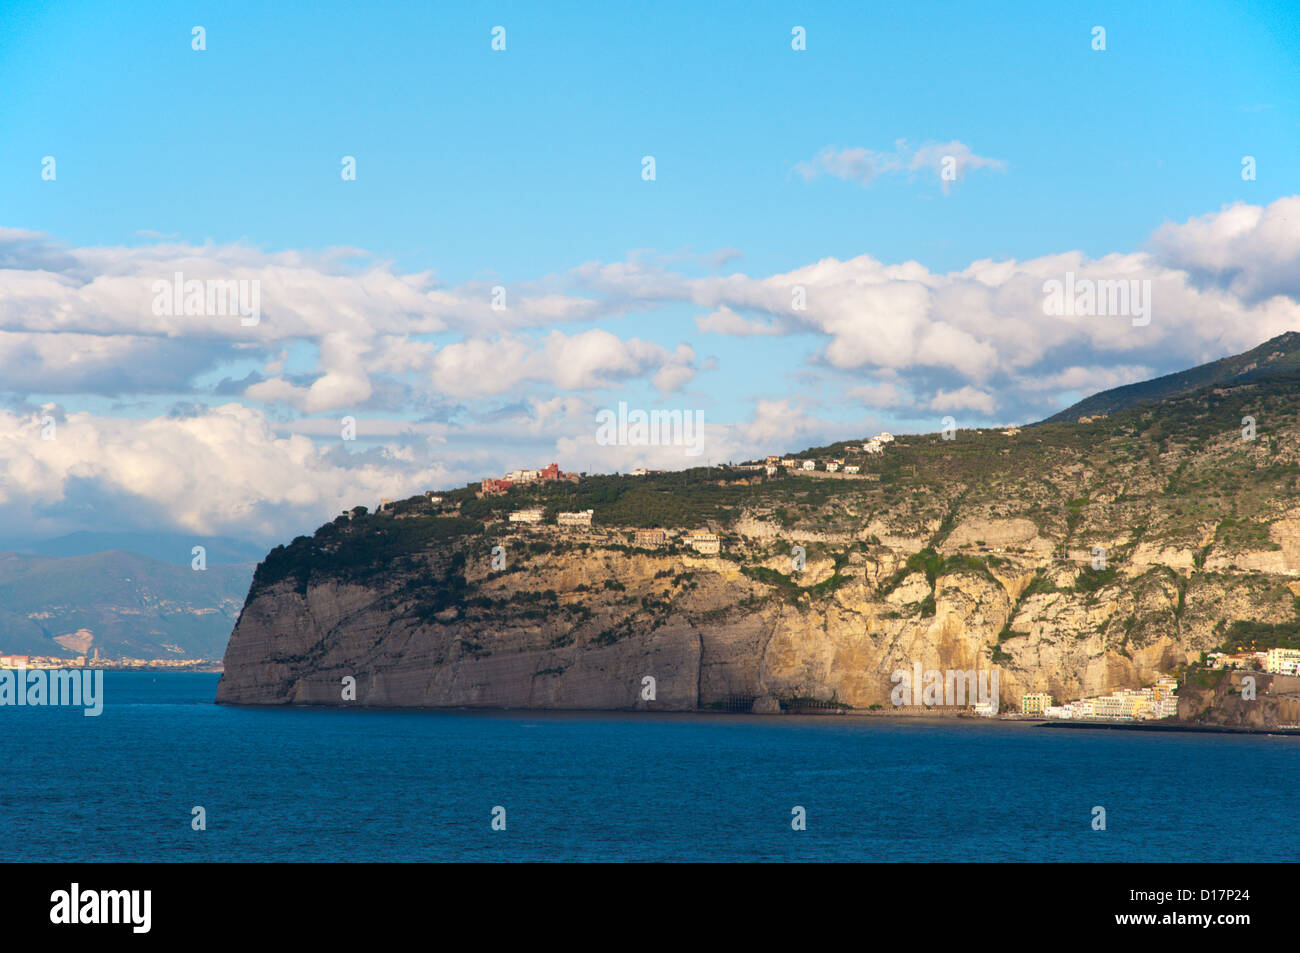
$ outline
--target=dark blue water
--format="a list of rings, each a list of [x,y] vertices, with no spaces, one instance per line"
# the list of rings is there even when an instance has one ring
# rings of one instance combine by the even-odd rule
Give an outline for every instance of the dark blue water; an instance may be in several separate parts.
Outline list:
[[[217,675],[107,673],[103,715],[88,719],[77,709],[0,707],[6,765],[0,785],[0,861],[212,860],[1125,860],[1294,860],[1300,844],[1293,806],[1300,786],[1300,738],[1039,729],[1008,723],[729,716],[618,715],[225,708],[212,705]],[[208,830],[191,830],[191,808],[206,808]],[[1107,831],[1091,830],[1093,806],[1106,808]],[[791,809],[806,808],[807,831],[791,830]],[[490,830],[491,810],[505,807],[507,830]]]

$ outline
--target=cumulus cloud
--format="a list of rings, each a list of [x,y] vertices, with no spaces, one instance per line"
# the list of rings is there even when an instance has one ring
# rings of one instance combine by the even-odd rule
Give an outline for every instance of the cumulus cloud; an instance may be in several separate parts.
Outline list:
[[[1151,242],[1154,259],[1170,267],[1184,270],[1197,286],[1209,286],[1225,290],[1247,302],[1257,303],[1277,295],[1300,300],[1300,195],[1280,199],[1265,207],[1237,203],[1181,224],[1167,223],[1155,232]]]
[[[84,527],[89,504],[109,499],[141,528],[178,528],[202,535],[225,534],[271,540],[307,525],[315,525],[344,508],[360,504],[373,507],[380,497],[408,496],[428,486],[444,485],[453,472],[429,461],[422,465],[390,454],[345,465],[305,435],[279,436],[263,412],[231,403],[205,413],[144,419],[58,412],[51,407],[36,415],[0,411],[0,469],[7,475],[0,487],[0,506],[10,532],[54,534]],[[53,432],[43,421],[54,416]]]
[[[808,262],[777,273],[701,273],[697,255],[633,255],[627,261],[587,262],[534,281],[485,281],[445,287],[430,273],[404,273],[353,250],[269,253],[248,246],[163,243],[131,248],[67,248],[38,233],[0,228],[0,523],[37,532],[124,525],[270,537],[316,524],[344,507],[556,460],[573,469],[669,468],[698,464],[678,449],[598,446],[593,414],[621,398],[704,412],[707,459],[737,459],[857,437],[918,412],[1025,421],[1047,416],[1079,396],[1238,352],[1300,325],[1299,196],[1262,206],[1237,205],[1155,230],[1145,247],[1092,257],[1070,250],[1025,260],[978,260],[948,273],[866,256]],[[244,327],[237,317],[154,314],[152,284],[180,272],[188,277],[259,280],[263,320]],[[1135,325],[1128,315],[1047,314],[1045,285],[1081,281],[1150,282],[1150,323]],[[886,158],[837,154],[812,173],[931,175],[936,157],[954,156],[962,170],[998,167],[951,142],[897,150]],[[721,350],[707,355],[642,316],[673,308]],[[742,394],[710,392],[715,381],[745,379],[758,353],[753,387]],[[339,441],[339,419],[348,414],[359,421],[356,445]],[[38,421],[46,415],[58,420],[58,439],[42,441]],[[52,394],[72,409],[33,408]],[[496,287],[505,288],[504,310],[493,309]]]

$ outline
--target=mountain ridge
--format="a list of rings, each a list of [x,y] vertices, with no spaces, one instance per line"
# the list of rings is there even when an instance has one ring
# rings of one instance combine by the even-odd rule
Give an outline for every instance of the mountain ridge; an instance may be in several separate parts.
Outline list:
[[[1037,423],[1077,422],[1080,417],[1106,415],[1141,404],[1152,403],[1189,393],[1200,388],[1258,377],[1300,374],[1300,332],[1288,331],[1266,341],[1249,351],[1155,378],[1098,392]]]

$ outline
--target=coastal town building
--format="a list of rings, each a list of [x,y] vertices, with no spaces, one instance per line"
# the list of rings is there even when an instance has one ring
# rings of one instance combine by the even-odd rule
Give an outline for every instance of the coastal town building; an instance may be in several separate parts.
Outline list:
[[[826,472],[837,472],[840,468],[840,464],[834,461],[831,461],[826,464]]]
[[[1177,681],[1169,676],[1158,680],[1153,687],[1140,689],[1123,689],[1107,695],[1081,699],[1058,706],[1047,704],[1041,714],[1046,718],[1085,719],[1152,720],[1177,716],[1178,701],[1176,693]],[[1029,714],[1028,710],[1022,702],[1022,713]]]
[[[25,655],[4,655],[0,657],[0,668],[6,669],[30,667],[30,657]]]
[[[1300,664],[1300,650],[1287,648],[1275,648],[1265,651],[1265,671],[1274,674],[1295,675]]]
[[[1218,652],[1210,653],[1207,657],[1212,669],[1222,669],[1226,668],[1263,671],[1267,663],[1267,651],[1239,651],[1232,653],[1224,653]]]
[[[847,474],[858,474],[860,471],[860,467],[857,465],[853,465],[852,464],[844,466],[844,472]]]
[[[687,537],[687,543],[698,552],[702,554],[714,555],[719,553],[721,545],[719,535],[710,533],[693,533]]]
[[[527,508],[515,511],[509,514],[508,520],[513,523],[528,523],[533,524],[542,522],[544,511],[539,507]]]
[[[1021,704],[1021,713],[1027,715],[1043,715],[1048,707],[1052,706],[1052,698],[1049,693],[1031,692],[1023,694]]]
[[[381,498],[379,509],[380,513],[386,511],[393,507],[394,503],[393,499]]]
[[[481,481],[480,490],[481,495],[497,495],[507,492],[514,484],[525,485],[536,482],[559,481],[578,482],[579,476],[575,473],[567,473],[560,470],[557,463],[553,462],[541,469],[516,469],[506,474],[501,478],[488,478]]]
[[[883,452],[883,444],[877,439],[873,438],[862,445],[863,452],[870,454],[879,454]]]
[[[661,529],[639,529],[634,531],[634,544],[639,547],[648,548],[658,548],[664,546],[666,542],[666,532]]]
[[[814,460],[808,459],[810,460],[804,460],[802,464],[802,469],[806,471],[810,471],[815,469],[816,465]]]
[[[569,512],[559,512],[557,515],[557,523],[561,526],[567,526],[581,528],[591,528],[594,510],[588,509],[583,511]]]

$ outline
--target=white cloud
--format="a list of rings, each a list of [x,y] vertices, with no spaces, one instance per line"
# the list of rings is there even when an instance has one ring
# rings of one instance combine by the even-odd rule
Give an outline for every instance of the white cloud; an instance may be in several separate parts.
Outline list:
[[[142,419],[101,417],[86,413],[58,414],[53,439],[42,439],[42,415],[0,411],[0,468],[7,476],[0,488],[0,508],[8,531],[55,534],[82,527],[94,507],[106,501],[137,527],[179,528],[201,534],[225,534],[273,539],[323,521],[347,506],[375,504],[381,496],[400,497],[446,483],[452,472],[432,463],[401,462],[399,452],[382,459],[362,459],[347,467],[305,435],[278,436],[264,413],[232,403],[192,417]]]
[[[65,248],[36,233],[0,228],[0,398],[0,524],[55,531],[113,524],[275,536],[320,521],[345,506],[556,460],[570,469],[693,466],[678,448],[597,447],[594,409],[652,388],[661,404],[705,411],[708,459],[736,459],[858,437],[879,424],[857,410],[895,408],[904,423],[908,408],[1026,420],[1050,415],[1067,395],[1095,392],[1238,352],[1300,324],[1300,196],[1262,207],[1239,205],[1157,229],[1146,248],[1091,258],[1074,250],[1025,260],[980,260],[945,274],[913,262],[826,258],[773,274],[689,274],[673,270],[690,255],[586,263],[534,282],[506,282],[508,309],[492,311],[490,281],[443,288],[430,273],[403,274],[351,251],[268,253],[242,245]],[[153,315],[150,284],[178,270],[195,277],[245,277],[262,282],[262,323],[244,328],[237,319]],[[1151,281],[1151,324],[1137,327],[1126,317],[1051,317],[1044,313],[1044,283],[1071,273],[1078,279]],[[71,412],[52,441],[41,441],[25,401],[52,394],[71,406],[80,396],[96,413]],[[648,333],[669,325],[635,320],[671,307],[692,315],[714,351],[701,355],[690,342]],[[929,170],[933,155],[924,148],[908,152],[899,175]],[[343,447],[337,432],[343,414],[358,418],[358,445]],[[139,418],[112,416],[104,398],[130,404]],[[745,381],[743,393],[710,392],[718,380]],[[208,411],[215,394],[238,395],[241,401]],[[827,412],[815,394],[847,397]],[[965,156],[966,168],[993,168],[978,156]],[[801,335],[798,351],[780,337]]]
[[[792,170],[806,181],[825,175],[866,186],[883,176],[905,174],[913,177],[922,172],[932,173],[946,193],[952,181],[960,181],[971,170],[983,169],[1005,172],[1008,164],[1003,160],[976,155],[966,144],[956,140],[943,143],[929,142],[915,149],[909,148],[904,140],[897,140],[892,151],[881,152],[860,147],[842,148],[827,146],[811,159],[797,163]]]
[[[904,400],[898,388],[892,382],[880,382],[882,383],[863,385],[851,388],[844,394],[848,399],[856,401],[868,407],[887,408],[902,405]]]
[[[996,401],[992,395],[967,385],[952,391],[940,390],[929,403],[930,409],[940,411],[963,410],[974,410],[989,416],[996,410]]]

